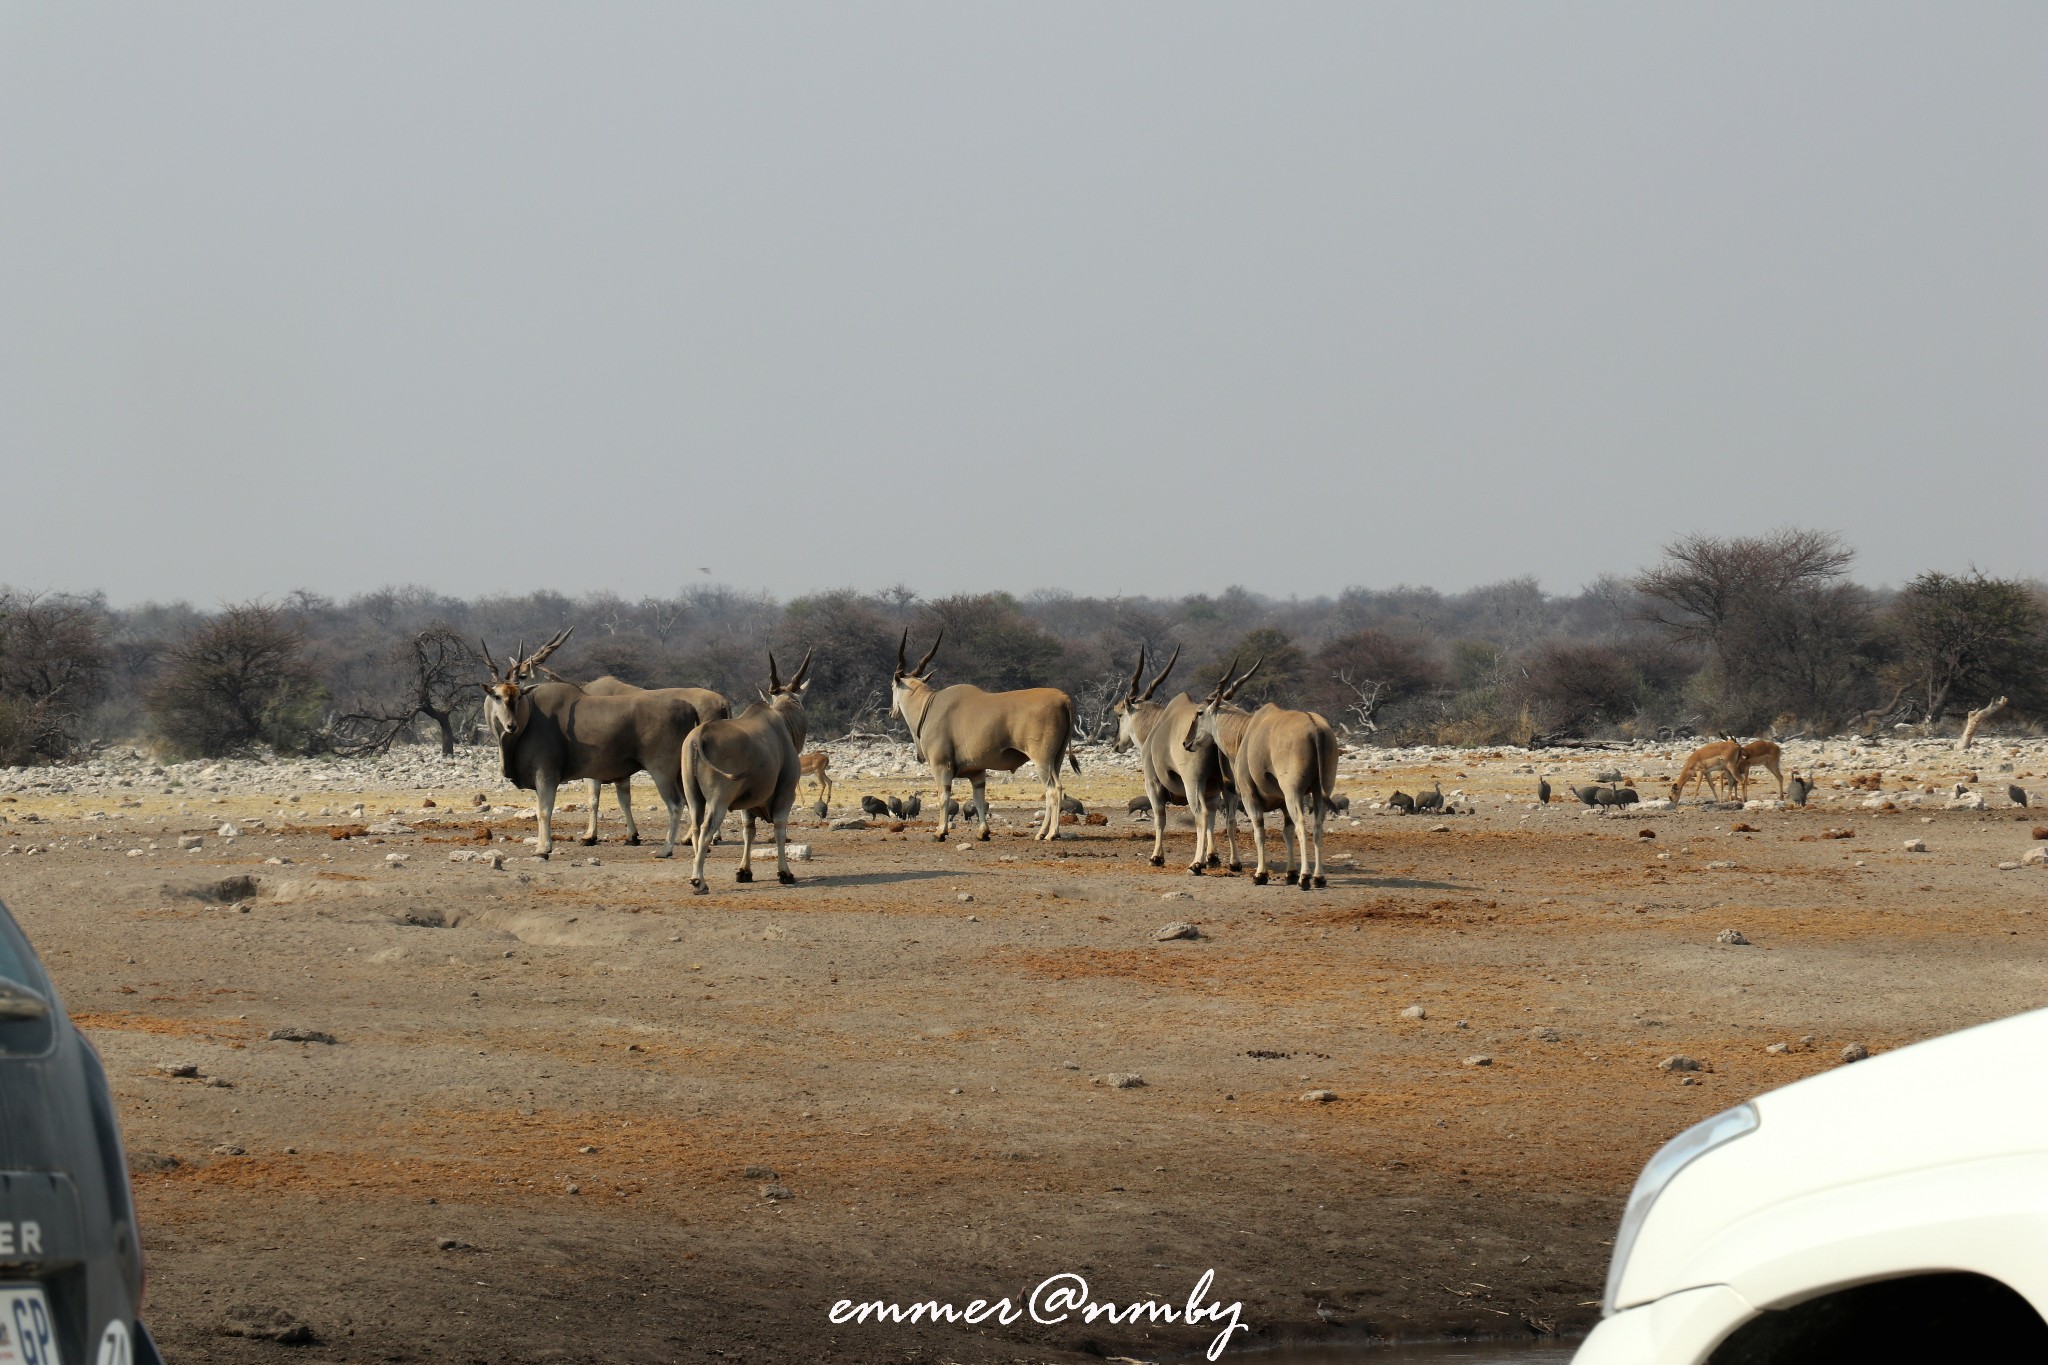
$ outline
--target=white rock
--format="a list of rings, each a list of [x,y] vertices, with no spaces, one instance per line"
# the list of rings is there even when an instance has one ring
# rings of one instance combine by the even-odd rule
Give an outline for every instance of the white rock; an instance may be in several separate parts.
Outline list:
[[[216,832],[219,837],[226,838],[233,838],[239,835],[239,829],[232,823],[223,823]]]
[[[2033,865],[2048,866],[2048,845],[2041,845],[2028,850],[2021,860],[2023,865]]]
[[[1916,839],[1905,840],[1902,846],[1904,851],[1918,853],[1927,851],[1927,846],[1924,840]]]

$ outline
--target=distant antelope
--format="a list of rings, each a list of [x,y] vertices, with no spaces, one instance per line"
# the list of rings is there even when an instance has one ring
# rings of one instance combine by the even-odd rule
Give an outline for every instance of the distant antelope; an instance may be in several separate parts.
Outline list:
[[[1047,687],[992,693],[968,683],[933,689],[928,667],[943,637],[943,630],[914,667],[906,664],[908,630],[904,632],[892,681],[892,714],[905,719],[918,757],[928,765],[939,788],[941,814],[934,837],[941,842],[948,837],[950,822],[944,806],[956,779],[964,776],[970,784],[982,841],[990,837],[985,786],[988,771],[1014,772],[1027,762],[1035,764],[1045,788],[1044,807],[1034,837],[1045,841],[1059,838],[1062,761],[1080,769],[1069,749],[1073,731],[1073,702],[1065,692]]]
[[[538,801],[538,857],[549,858],[552,848],[552,813],[560,781],[583,779],[620,785],[638,771],[648,772],[670,814],[669,839],[658,857],[671,857],[677,840],[682,806],[678,761],[685,738],[699,725],[696,709],[683,699],[651,693],[594,697],[571,683],[528,681],[541,662],[568,638],[568,630],[559,633],[532,656],[511,659],[501,673],[480,640],[493,680],[484,685],[487,722],[499,739],[504,776],[516,786],[535,791]]]
[[[808,750],[799,755],[801,777],[812,781],[822,800],[829,806],[834,788],[833,780],[829,772],[830,754],[821,750]]]
[[[757,819],[768,819],[774,826],[778,882],[794,883],[787,859],[787,825],[801,775],[799,756],[808,732],[802,702],[811,656],[810,652],[787,684],[781,681],[771,652],[769,686],[761,701],[750,705],[736,717],[712,722],[694,729],[682,746],[679,763],[683,793],[688,804],[695,844],[690,882],[695,895],[708,892],[703,873],[712,835],[730,810],[744,814],[742,846],[736,880],[743,883],[752,881],[751,863]]]
[[[1253,882],[1264,885],[1268,878],[1263,816],[1270,808],[1284,811],[1282,839],[1287,843],[1287,882],[1296,884],[1296,851],[1301,859],[1297,883],[1304,889],[1328,884],[1322,870],[1323,825],[1330,808],[1336,772],[1338,748],[1333,728],[1321,714],[1287,709],[1268,703],[1250,714],[1234,748],[1224,750],[1238,794],[1252,822],[1257,863]],[[1257,662],[1241,676],[1222,680],[1197,712],[1180,743],[1191,752],[1202,738],[1217,742],[1222,707],[1259,666]]]
[[[1748,773],[1752,767],[1761,767],[1770,772],[1777,781],[1779,798],[1785,797],[1785,780],[1780,770],[1781,745],[1771,740],[1756,740],[1745,743],[1733,741],[1736,745],[1735,768],[1742,799],[1747,800]]]
[[[1738,770],[1740,745],[1731,738],[1699,746],[1687,758],[1679,776],[1673,783],[1671,797],[1674,804],[1682,800],[1685,788],[1704,782],[1717,800],[1720,796],[1718,778],[1727,777],[1732,790],[1741,780]]]

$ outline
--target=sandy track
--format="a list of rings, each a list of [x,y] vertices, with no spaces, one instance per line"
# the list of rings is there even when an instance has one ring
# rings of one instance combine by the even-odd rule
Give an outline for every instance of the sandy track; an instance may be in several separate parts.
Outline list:
[[[528,859],[520,821],[418,809],[418,794],[373,793],[371,819],[397,802],[415,832],[335,841],[311,811],[183,855],[174,836],[270,808],[226,801],[201,814],[152,798],[111,831],[61,796],[12,802],[7,838],[52,849],[0,858],[0,891],[48,958],[71,1008],[105,1053],[136,1159],[157,1330],[183,1358],[268,1360],[279,1347],[217,1333],[243,1307],[287,1309],[318,1335],[296,1358],[344,1360],[955,1359],[1056,1359],[1091,1348],[1148,1358],[1205,1344],[1209,1334],[1174,1328],[830,1326],[834,1299],[1015,1296],[1060,1270],[1085,1274],[1100,1297],[1181,1299],[1205,1268],[1267,1341],[1290,1334],[1568,1330],[1591,1319],[1621,1194],[1655,1144],[1722,1105],[1829,1065],[1850,1040],[1879,1049],[2043,1003],[2041,871],[1998,872],[2029,843],[2011,811],[1701,811],[1613,819],[1499,799],[1527,783],[1516,758],[1461,757],[1437,775],[1490,796],[1477,816],[1344,822],[1331,837],[1332,887],[1317,894],[1174,869],[1149,866],[1122,813],[1051,848],[1020,839],[1021,802],[992,842],[934,845],[922,830],[798,831],[816,850],[795,888],[732,885],[733,848],[714,851],[711,897],[685,896],[686,865],[613,843]],[[263,882],[245,909],[166,893],[240,872]],[[450,861],[482,823],[511,858],[504,870]],[[1656,1066],[1674,1052],[1711,1064],[1691,1085]],[[330,1031],[334,1046],[268,1040],[283,1025]],[[1112,771],[1083,796],[1104,805],[1136,788]],[[227,1086],[159,1074],[166,1061],[191,1061]],[[1159,944],[1152,931],[1184,918],[1205,937]],[[1385,771],[1353,789],[1389,788],[1421,774]],[[1142,1073],[1142,1088],[1097,1083],[1110,1073]]]

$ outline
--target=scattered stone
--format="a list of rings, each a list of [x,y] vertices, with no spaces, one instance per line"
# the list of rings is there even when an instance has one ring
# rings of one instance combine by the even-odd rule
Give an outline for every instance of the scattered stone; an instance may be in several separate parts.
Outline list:
[[[1917,839],[1904,840],[1903,847],[1904,851],[1915,853],[1922,853],[1927,851],[1927,846],[1924,840]]]
[[[1401,1018],[1420,1021],[1427,1018],[1427,1012],[1424,1006],[1417,1004],[1404,1008],[1400,1013]]]
[[[246,1149],[240,1145],[229,1143],[215,1145],[211,1150],[213,1154],[222,1156],[235,1157],[246,1155]]]
[[[1751,941],[1738,930],[1730,928],[1722,930],[1716,937],[1717,943],[1736,946],[1751,946]]]
[[[1335,1101],[1337,1097],[1335,1092],[1325,1089],[1309,1090],[1300,1097],[1302,1102],[1311,1103],[1327,1103]]]
[[[2021,860],[2023,865],[2048,865],[2048,846],[2042,846],[2028,850]]]
[[[1714,860],[1707,863],[1708,868],[1714,870],[1723,870],[1735,868],[1735,863],[1730,860]]]
[[[966,904],[974,903],[975,897],[970,893],[961,892],[955,897],[959,903]]]
[[[1447,833],[1451,831],[1451,827],[1447,824],[1438,824],[1430,827],[1429,833]]]
[[[229,1310],[220,1329],[221,1334],[226,1336],[267,1341],[285,1345],[308,1345],[317,1342],[316,1335],[308,1324],[282,1308],[265,1309],[247,1306],[237,1306]]]
[[[179,835],[178,844],[181,850],[188,850],[197,849],[203,846],[203,836],[193,834]]]
[[[156,1069],[159,1073],[173,1077],[197,1077],[200,1073],[199,1066],[193,1062],[169,1062],[157,1064]]]
[[[453,1237],[444,1236],[436,1240],[436,1249],[443,1251],[475,1251],[479,1248],[472,1244]]]
[[[392,852],[385,855],[385,861],[387,865],[399,865],[409,861],[410,855],[405,853],[397,852]]]
[[[314,1043],[332,1045],[338,1042],[335,1036],[327,1032],[295,1026],[288,1026],[271,1030],[267,1036],[269,1040],[305,1043]]]
[[[832,819],[827,827],[832,831],[853,830],[861,830],[869,828],[869,824],[864,818],[856,816],[845,816]]]
[[[127,850],[125,856],[133,858],[145,856],[145,850],[138,848],[132,848]]]
[[[1479,1054],[1463,1058],[1463,1065],[1470,1067],[1490,1067],[1494,1060],[1492,1056],[1487,1054]]]
[[[1094,1084],[1120,1089],[1137,1088],[1145,1087],[1147,1083],[1140,1073],[1105,1073],[1094,1077]]]
[[[233,1088],[233,1083],[219,1076],[211,1076],[206,1078],[205,1083],[209,1088]]]
[[[224,838],[233,838],[239,836],[239,831],[233,823],[224,823],[216,830],[217,836]]]
[[[750,1180],[772,1182],[778,1180],[778,1172],[766,1165],[748,1165],[743,1172],[743,1177]]]
[[[1184,939],[1199,939],[1201,935],[1197,926],[1189,922],[1177,921],[1164,926],[1155,932],[1154,939],[1161,942]]]
[[[409,834],[415,832],[413,827],[405,825],[399,822],[388,820],[366,826],[368,834],[386,836]]]
[[[1768,1055],[1784,1055],[1790,1052],[1790,1045],[1781,1041],[1767,1045],[1764,1050]]]
[[[1531,1040],[1547,1043],[1556,1043],[1562,1041],[1562,1034],[1558,1029],[1552,1026],[1537,1026],[1530,1031]]]
[[[1866,1045],[1852,1042],[1844,1047],[1841,1052],[1840,1057],[1843,1063],[1851,1063],[1867,1059],[1870,1055]]]
[[[160,1173],[178,1169],[182,1164],[177,1157],[166,1154],[151,1152],[139,1152],[131,1150],[128,1155],[128,1163],[131,1174]]]
[[[1697,1072],[1706,1069],[1702,1061],[1680,1054],[1670,1056],[1657,1064],[1657,1069],[1668,1072]]]
[[[1161,899],[1169,901],[1192,899],[1192,893],[1184,890],[1175,890],[1162,893]]]
[[[761,1187],[760,1193],[763,1198],[773,1201],[781,1201],[793,1198],[792,1193],[787,1187],[777,1184],[769,1184]]]

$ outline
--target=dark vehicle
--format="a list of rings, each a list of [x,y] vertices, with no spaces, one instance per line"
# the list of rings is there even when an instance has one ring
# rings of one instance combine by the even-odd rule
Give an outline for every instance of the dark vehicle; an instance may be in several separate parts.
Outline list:
[[[143,1292],[143,1261],[125,1159],[104,1071],[95,1050],[70,1022],[42,965],[4,905],[0,905],[0,1365],[160,1365],[161,1357],[138,1318]]]

